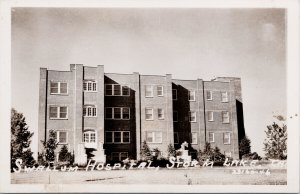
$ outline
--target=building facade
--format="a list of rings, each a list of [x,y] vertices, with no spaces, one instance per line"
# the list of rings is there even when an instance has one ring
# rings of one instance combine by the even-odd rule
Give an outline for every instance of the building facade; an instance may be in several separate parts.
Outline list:
[[[151,149],[158,149],[163,156],[167,156],[168,145],[172,144],[177,150],[183,142],[188,142],[190,154],[194,157],[196,152],[204,147],[205,142],[210,142],[213,147],[218,146],[225,155],[235,158],[239,158],[239,142],[245,135],[243,119],[243,110],[240,79],[231,77],[220,77],[210,81],[196,80],[184,80],[172,79],[172,75],[168,74],[164,76],[150,75],[105,73],[104,66],[90,67],[79,64],[71,64],[70,71],[57,71],[40,68],[39,125],[39,140],[47,140],[50,130],[54,130],[59,143],[58,152],[63,144],[68,146],[69,150],[75,154],[75,163],[84,164],[90,158],[103,162],[110,161],[121,161],[126,158],[139,159],[142,144],[145,140]],[[39,141],[39,152],[43,152],[43,144]]]

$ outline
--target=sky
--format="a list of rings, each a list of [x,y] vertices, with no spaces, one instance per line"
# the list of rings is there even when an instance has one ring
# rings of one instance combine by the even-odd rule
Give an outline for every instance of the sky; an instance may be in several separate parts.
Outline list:
[[[286,116],[286,52],[285,9],[214,9],[192,8],[63,8],[13,8],[12,13],[12,107],[24,114],[29,128],[34,134],[31,146],[33,151],[37,151],[39,87],[39,71],[41,66],[54,70],[69,70],[70,64],[82,64],[89,66],[104,65],[105,73],[130,73],[135,72],[158,75],[171,74],[174,79],[199,79],[209,80],[220,76],[240,77],[242,82],[242,92],[244,111],[245,132],[251,140],[252,151],[264,156],[263,148],[266,126],[278,121],[274,116],[279,115]]]

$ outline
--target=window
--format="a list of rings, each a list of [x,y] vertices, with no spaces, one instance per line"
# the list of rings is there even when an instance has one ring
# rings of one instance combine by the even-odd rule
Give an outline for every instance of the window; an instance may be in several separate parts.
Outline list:
[[[117,107],[107,107],[105,110],[105,117],[106,119],[123,120],[129,120],[130,118],[130,108],[126,107],[121,107],[123,108]]]
[[[179,143],[179,139],[178,132],[174,132],[174,144],[178,144]]]
[[[109,144],[125,144],[130,143],[130,132],[128,131],[107,131],[105,136],[105,142]]]
[[[83,112],[83,116],[86,117],[96,117],[97,115],[97,110],[95,106],[90,106],[86,105],[85,107],[84,105]]]
[[[149,143],[162,143],[162,132],[146,132],[146,141]]]
[[[163,96],[163,86],[157,86],[157,96]]]
[[[207,100],[212,100],[213,99],[212,92],[213,91],[206,91],[206,94]]]
[[[189,114],[189,121],[192,122],[196,122],[196,112],[194,111],[190,111]]]
[[[195,96],[195,91],[189,91],[188,94],[189,101],[195,101],[196,97]]]
[[[177,90],[176,89],[172,89],[172,98],[173,100],[177,100]]]
[[[65,131],[57,131],[56,141],[60,144],[66,144],[67,142],[67,132]]]
[[[213,132],[209,132],[209,141],[210,143],[214,142],[214,133]]]
[[[158,119],[163,120],[164,118],[164,110],[160,108],[158,108]]]
[[[178,112],[177,111],[173,111],[173,122],[178,122]]]
[[[128,152],[112,152],[111,155],[111,160],[114,161],[122,161],[128,158]]]
[[[145,110],[145,114],[146,120],[153,120],[153,109],[151,108],[146,108]]]
[[[66,106],[50,106],[50,119],[67,119],[68,114],[68,110]]]
[[[68,92],[68,86],[66,82],[51,82],[50,85],[50,94],[67,94]]]
[[[199,133],[195,132],[192,132],[191,135],[191,144],[197,144],[197,134]]]
[[[223,111],[222,114],[222,122],[225,123],[229,123],[229,112],[225,111]]]
[[[226,92],[221,92],[221,101],[224,102],[228,102],[228,93]]]
[[[231,133],[227,132],[223,134],[223,138],[224,144],[230,144],[230,134]]]
[[[153,86],[151,85],[146,85],[145,88],[145,97],[153,97]]]
[[[214,112],[212,111],[208,111],[208,121],[214,121]]]
[[[83,90],[86,91],[90,92],[93,91],[97,91],[97,86],[96,81],[92,80],[85,80],[83,83]]]
[[[83,138],[84,142],[87,143],[96,143],[96,132],[94,131],[86,131],[85,133],[84,131]]]
[[[130,96],[130,90],[129,86],[125,85],[115,84],[105,84],[105,95],[108,96]]]

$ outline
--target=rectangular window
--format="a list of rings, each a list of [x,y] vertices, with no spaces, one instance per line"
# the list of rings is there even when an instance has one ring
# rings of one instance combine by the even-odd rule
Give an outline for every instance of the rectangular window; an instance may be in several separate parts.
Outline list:
[[[92,80],[84,80],[83,85],[83,90],[86,92],[93,92],[97,91],[97,86],[96,81]]]
[[[195,132],[192,132],[191,135],[191,144],[197,144],[197,134],[199,133]]]
[[[105,95],[108,96],[112,96],[113,94],[113,85],[109,84],[106,84],[105,87]]]
[[[146,108],[145,110],[145,114],[146,120],[153,120],[153,109],[151,108]]]
[[[214,133],[213,132],[209,132],[209,141],[210,143],[214,142]]]
[[[192,122],[196,122],[196,112],[194,111],[190,111],[189,114],[189,121]]]
[[[163,96],[163,86],[157,86],[157,96]]]
[[[149,143],[162,143],[162,132],[146,132],[146,141]]]
[[[225,123],[229,123],[230,122],[229,113],[228,111],[223,111],[222,114],[222,122]]]
[[[67,132],[65,131],[57,131],[56,141],[60,144],[66,144],[67,142]]]
[[[174,132],[174,144],[178,144],[179,143],[179,139],[178,132]]]
[[[145,88],[145,97],[153,97],[153,86],[151,85],[146,85]]]
[[[229,132],[225,132],[223,135],[223,138],[224,144],[230,144],[230,133]]]
[[[89,134],[87,133],[82,134],[84,135],[84,142],[89,142]]]
[[[91,133],[90,136],[90,141],[91,143],[95,143],[96,141],[96,134],[95,133]]]
[[[221,92],[221,101],[224,102],[228,102],[228,93],[226,92]]]
[[[111,155],[111,160],[114,161],[122,161],[128,158],[128,152],[112,152]]]
[[[83,138],[85,143],[96,143],[96,132],[94,131],[87,131],[83,133],[83,137],[85,138]]]
[[[208,111],[208,121],[214,121],[214,112],[212,111]]]
[[[173,122],[178,122],[178,112],[177,111],[173,111]]]
[[[117,107],[107,107],[105,112],[105,118],[107,119],[124,120],[129,120],[130,118],[130,108],[126,107],[121,107],[123,108]]]
[[[51,82],[50,85],[50,94],[67,94],[68,92],[68,84],[65,82]]]
[[[66,106],[50,106],[50,119],[67,119],[68,117],[68,110]]]
[[[177,90],[176,89],[172,89],[172,98],[173,100],[177,100]]]
[[[121,85],[114,85],[114,91],[113,89],[114,93],[114,96],[121,96]]]
[[[105,142],[109,144],[120,144],[124,143],[125,144],[130,143],[130,132],[128,131],[107,131],[105,136]]]
[[[130,96],[130,88],[127,86],[122,86],[122,96]]]
[[[96,117],[97,115],[97,111],[96,107],[92,106],[85,105],[83,108],[83,116],[86,117]]]
[[[188,94],[189,101],[195,101],[196,100],[195,91],[189,91]]]
[[[206,94],[207,100],[213,100],[212,91],[206,91]]]
[[[160,108],[158,108],[158,119],[163,120],[164,118],[164,110]]]

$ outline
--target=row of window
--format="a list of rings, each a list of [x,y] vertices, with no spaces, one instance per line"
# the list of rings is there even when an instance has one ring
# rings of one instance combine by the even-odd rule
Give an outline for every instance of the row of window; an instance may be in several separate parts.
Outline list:
[[[130,142],[130,132],[128,131],[109,131],[105,132],[105,143],[110,144],[129,144]],[[151,132],[146,132],[146,142],[149,143],[162,143],[162,132],[153,131]],[[86,143],[96,143],[96,132],[94,131],[87,131],[83,133],[83,141]],[[65,131],[57,131],[56,135],[56,139],[60,144],[64,144],[67,143],[67,132]],[[229,144],[231,143],[231,139],[230,132],[224,132],[223,135],[223,143],[225,144]],[[196,132],[192,132],[190,142],[191,140],[191,144],[198,144],[198,133]],[[209,132],[208,139],[209,142],[211,143],[215,142],[215,135],[213,132]],[[174,143],[177,144],[179,143],[179,137],[178,132],[174,132]]]
[[[125,85],[115,84],[105,84],[105,95],[108,96],[130,96],[130,90],[129,86]],[[51,82],[50,85],[50,93],[53,94],[66,94],[68,93],[68,89],[67,85],[69,85],[65,82]],[[97,91],[97,85],[95,81],[91,80],[87,80],[83,82],[83,90],[86,91]],[[146,85],[145,88],[145,97],[153,97],[154,95],[154,86],[152,85]],[[160,85],[159,84],[156,88],[157,92],[157,96],[164,96],[164,87]],[[190,101],[194,101],[196,100],[196,96],[195,91],[189,91],[188,94],[188,100]],[[221,92],[221,102],[227,102],[229,101],[227,92]],[[212,91],[206,91],[206,99],[211,101],[212,99],[213,101],[213,95]],[[172,98],[173,100],[177,100],[177,90],[173,88],[172,93]]]
[[[128,107],[107,107],[105,110],[105,119],[120,120],[129,120],[130,118],[130,108]],[[68,108],[65,106],[50,106],[50,118],[53,119],[67,119],[68,117]],[[97,115],[97,110],[95,106],[88,105],[83,107],[83,116],[88,117],[96,117]],[[153,108],[145,108],[145,119],[148,120],[154,120],[154,113]],[[221,112],[222,118],[222,122],[225,123],[229,123],[230,121],[229,111],[223,111]],[[197,112],[195,111],[190,111],[189,114],[189,121],[192,122],[197,122]],[[164,111],[162,108],[158,108],[157,111],[157,115],[159,120],[163,120],[165,116],[164,115]],[[208,121],[212,122],[213,120],[214,122],[214,112],[212,111],[208,111]],[[173,115],[173,121],[176,122],[178,121],[178,112],[174,110]]]

